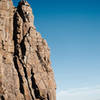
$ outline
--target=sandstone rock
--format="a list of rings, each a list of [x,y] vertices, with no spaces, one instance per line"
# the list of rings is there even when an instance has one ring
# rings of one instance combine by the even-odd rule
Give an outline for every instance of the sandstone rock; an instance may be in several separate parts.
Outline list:
[[[10,0],[0,0],[0,100],[56,100],[56,86],[54,78],[53,71],[51,67],[50,56],[50,51],[48,47],[47,42],[41,37],[40,33],[36,31],[36,29],[34,25],[34,17],[32,13],[32,10],[28,2],[19,2],[18,6],[16,9],[13,5],[12,1]]]

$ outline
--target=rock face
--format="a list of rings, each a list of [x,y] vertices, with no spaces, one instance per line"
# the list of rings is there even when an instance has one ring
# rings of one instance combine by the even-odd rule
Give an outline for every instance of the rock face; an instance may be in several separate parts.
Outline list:
[[[36,29],[33,23],[34,21],[34,17],[32,13],[32,10],[27,2],[22,2],[24,1],[19,2],[18,6],[16,9],[13,5],[12,1],[10,0],[0,0],[0,100],[56,100],[56,86],[53,73],[51,66],[50,59],[50,51],[46,42],[36,30]]]

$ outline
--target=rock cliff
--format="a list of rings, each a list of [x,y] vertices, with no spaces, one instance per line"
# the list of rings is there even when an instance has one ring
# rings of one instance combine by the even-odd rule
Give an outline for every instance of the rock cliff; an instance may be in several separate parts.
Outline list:
[[[56,100],[56,85],[55,83],[53,71],[51,67],[50,56],[50,51],[47,44],[46,40],[45,40],[41,37],[40,33],[36,31],[36,29],[34,25],[34,17],[32,13],[32,10],[28,2],[22,2],[24,1],[19,2],[18,6],[16,9],[13,5],[13,4],[11,0],[0,0],[0,100]]]

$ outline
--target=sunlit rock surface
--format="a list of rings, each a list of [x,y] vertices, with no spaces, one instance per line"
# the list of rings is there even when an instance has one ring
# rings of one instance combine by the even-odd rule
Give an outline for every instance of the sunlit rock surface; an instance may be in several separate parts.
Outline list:
[[[45,40],[41,37],[40,33],[36,31],[36,29],[34,25],[34,15],[32,14],[32,10],[30,6],[27,2],[19,2],[18,6],[16,9],[13,5],[12,1],[10,0],[0,0],[0,100],[56,100],[56,85],[55,83],[53,71],[51,67],[50,56],[50,51],[47,44],[46,40]]]

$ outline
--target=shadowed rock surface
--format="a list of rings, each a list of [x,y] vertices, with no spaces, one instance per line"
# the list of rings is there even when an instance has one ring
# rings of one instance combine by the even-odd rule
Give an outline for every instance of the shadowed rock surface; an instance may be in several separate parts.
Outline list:
[[[40,33],[36,31],[36,29],[34,25],[34,17],[32,13],[32,10],[30,6],[27,2],[19,2],[18,6],[16,9],[13,5],[12,1],[10,0],[0,0],[0,100],[56,100],[56,85],[55,83],[53,71],[51,67],[50,56],[50,51],[48,47],[47,42],[41,37]]]

